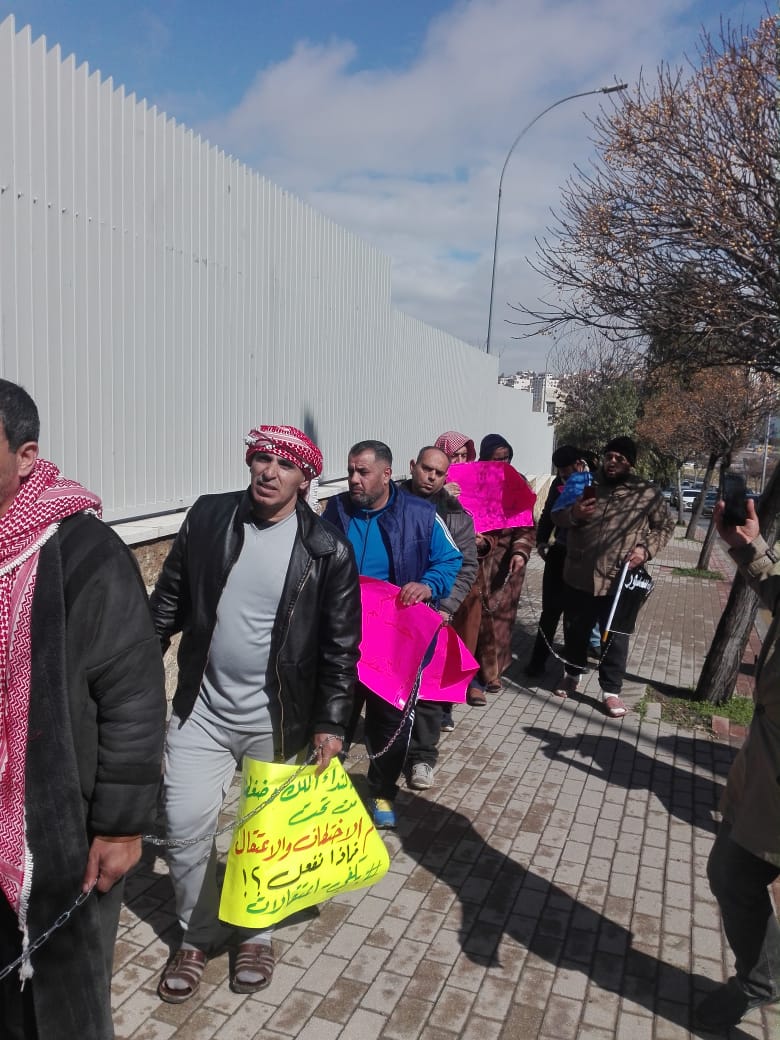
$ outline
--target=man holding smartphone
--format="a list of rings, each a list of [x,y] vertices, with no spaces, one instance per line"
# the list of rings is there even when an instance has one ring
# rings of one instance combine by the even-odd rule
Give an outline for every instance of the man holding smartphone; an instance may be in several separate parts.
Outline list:
[[[644,565],[666,545],[674,529],[674,521],[659,490],[633,472],[637,456],[637,446],[629,436],[617,436],[605,445],[596,479],[572,504],[554,512],[554,521],[558,527],[566,529],[566,557],[564,565],[564,605],[565,673],[554,694],[563,698],[577,689],[579,675],[585,671],[589,636],[596,623],[604,634],[614,596],[614,585],[625,563],[633,570]],[[603,650],[599,665],[599,680],[604,711],[611,718],[622,718],[627,709],[620,696],[627,661],[629,641],[627,633],[612,632]]]
[[[730,770],[721,804],[722,820],[708,862],[708,880],[720,907],[726,937],[735,955],[735,975],[708,996],[695,1009],[698,1025],[723,1031],[737,1024],[750,1009],[780,1000],[780,929],[767,888],[780,874],[780,617],[780,562],[761,535],[753,500],[744,502],[743,524],[729,524],[731,510],[739,503],[719,501],[714,510],[715,524],[745,579],[755,588],[764,603],[772,612],[772,623],[764,643],[756,670],[754,695],[755,709],[749,733]]]

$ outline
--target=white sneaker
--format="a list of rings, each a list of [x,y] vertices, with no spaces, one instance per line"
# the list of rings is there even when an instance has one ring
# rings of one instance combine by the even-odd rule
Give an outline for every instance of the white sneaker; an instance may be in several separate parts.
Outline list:
[[[434,783],[434,770],[429,764],[422,762],[418,762],[413,765],[409,778],[409,786],[414,789],[423,790],[431,788]]]

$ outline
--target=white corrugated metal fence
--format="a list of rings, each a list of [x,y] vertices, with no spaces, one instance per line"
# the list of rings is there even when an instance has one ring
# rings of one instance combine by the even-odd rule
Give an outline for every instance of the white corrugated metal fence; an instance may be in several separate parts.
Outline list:
[[[324,481],[342,475],[347,447],[358,438],[375,437],[389,442],[402,469],[416,449],[446,429],[462,429],[476,438],[494,428],[514,443],[518,467],[534,473],[547,468],[552,438],[544,416],[531,412],[530,395],[496,386],[497,360],[392,308],[390,258],[119,87],[23,30],[9,17],[0,26],[0,374],[25,385],[38,402],[43,421],[42,448],[62,469],[102,495],[108,520],[180,509],[202,492],[238,487],[244,480],[242,441],[249,426],[262,421],[295,423],[315,437],[325,453]]]

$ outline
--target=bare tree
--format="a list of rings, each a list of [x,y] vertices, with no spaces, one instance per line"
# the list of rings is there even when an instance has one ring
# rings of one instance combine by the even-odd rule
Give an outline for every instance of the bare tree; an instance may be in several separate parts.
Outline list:
[[[641,418],[637,421],[637,437],[664,458],[671,459],[674,464],[676,474],[678,523],[683,523],[682,467],[685,461],[702,453],[706,447],[699,425],[692,420],[688,399],[688,388],[672,371],[655,375],[645,386]]]
[[[532,309],[517,307],[526,317],[517,323],[548,332],[568,326],[595,328],[634,352],[652,342],[652,360],[658,363],[676,362],[688,369],[737,364],[780,375],[780,197],[780,110],[778,106],[779,22],[768,14],[756,28],[745,32],[724,24],[718,39],[703,35],[697,57],[685,70],[662,66],[653,82],[641,80],[632,91],[616,96],[611,111],[602,111],[593,123],[597,156],[593,172],[577,171],[564,190],[557,224],[538,245],[536,267],[555,287],[555,302]]]

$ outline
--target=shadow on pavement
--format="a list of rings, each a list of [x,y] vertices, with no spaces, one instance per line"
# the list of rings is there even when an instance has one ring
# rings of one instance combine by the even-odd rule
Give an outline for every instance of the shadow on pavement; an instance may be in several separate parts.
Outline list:
[[[404,852],[450,887],[461,903],[460,945],[468,960],[483,967],[501,966],[501,957],[511,957],[514,943],[561,971],[583,974],[602,990],[619,995],[645,1008],[651,1014],[690,1031],[696,1038],[713,1035],[690,1025],[691,1009],[715,985],[712,980],[661,960],[626,927],[573,898],[569,893],[486,843],[465,815],[408,793],[404,800],[403,819],[399,836]],[[731,1030],[732,1040],[746,1040],[747,1034],[741,1030]]]
[[[718,828],[710,813],[717,808],[721,787],[718,782],[684,771],[639,750],[631,743],[618,737],[588,734],[565,737],[541,728],[524,727],[526,734],[540,742],[542,753],[549,759],[563,762],[572,768],[600,778],[629,790],[647,789],[656,796],[670,814],[685,822],[714,834]],[[667,744],[674,747],[674,752],[693,760],[694,752],[692,738],[669,738]]]

